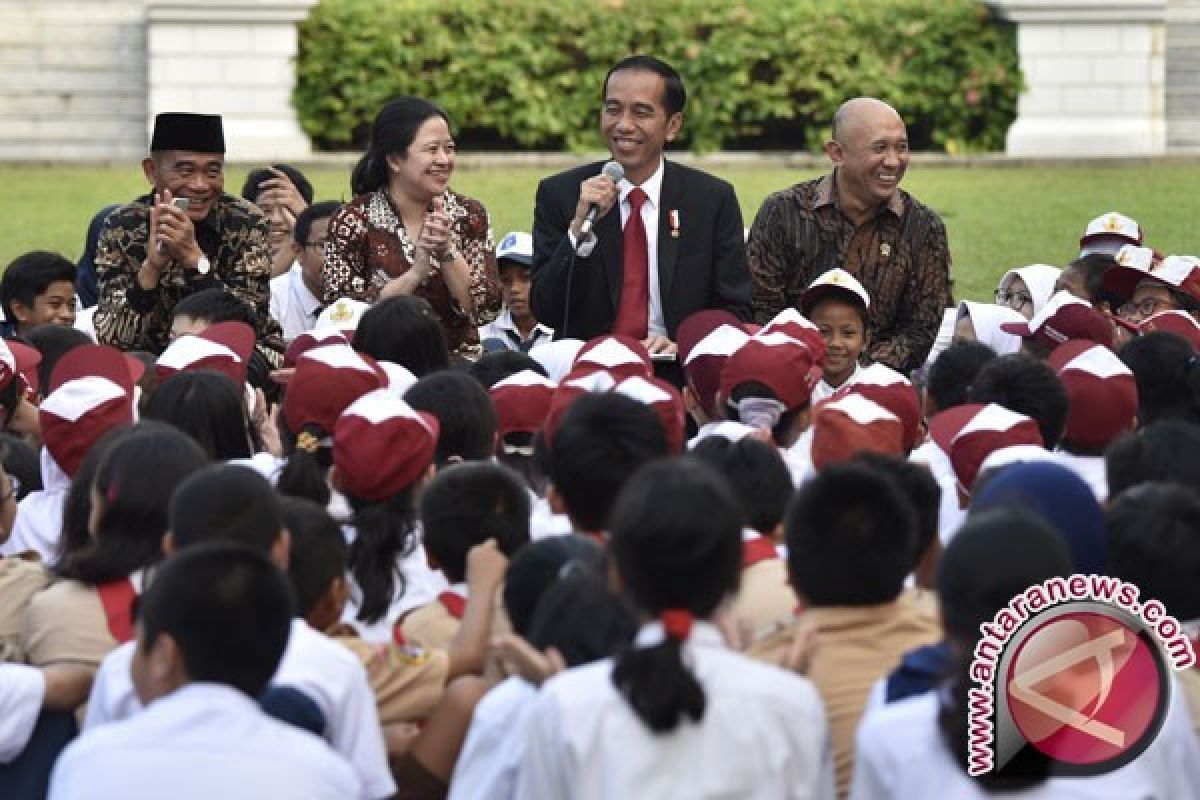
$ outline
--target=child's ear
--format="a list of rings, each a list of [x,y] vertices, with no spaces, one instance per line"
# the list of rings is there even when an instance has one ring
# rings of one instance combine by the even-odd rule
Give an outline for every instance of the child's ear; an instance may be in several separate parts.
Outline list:
[[[31,308],[15,300],[11,304],[11,308],[13,315],[16,319],[14,321],[20,323],[25,323],[30,321],[33,316],[33,312]]]

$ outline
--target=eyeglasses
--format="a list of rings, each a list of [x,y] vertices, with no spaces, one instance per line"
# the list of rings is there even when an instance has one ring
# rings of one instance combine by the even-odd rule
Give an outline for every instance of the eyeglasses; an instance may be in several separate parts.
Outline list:
[[[998,288],[995,293],[995,301],[997,305],[1005,306],[1018,311],[1027,304],[1032,304],[1033,300],[1031,294],[1024,292],[1012,292]]]
[[[1159,311],[1176,307],[1163,298],[1155,297],[1150,297],[1136,303],[1127,302],[1118,309],[1118,315],[1125,319],[1138,318],[1144,319],[1153,315]]]
[[[328,240],[326,239],[322,239],[314,242],[307,242],[303,244],[303,248],[309,249],[314,248],[323,250],[325,247]]]

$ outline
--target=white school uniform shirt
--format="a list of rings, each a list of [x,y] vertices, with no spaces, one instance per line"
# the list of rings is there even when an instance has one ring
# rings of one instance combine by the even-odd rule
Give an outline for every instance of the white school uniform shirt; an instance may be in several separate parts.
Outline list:
[[[270,280],[270,290],[269,313],[281,326],[284,340],[290,342],[300,335],[314,328],[321,304],[320,298],[316,297],[303,282],[302,266],[295,261],[290,269]]]
[[[45,679],[40,669],[20,664],[0,664],[0,764],[8,764],[22,753],[29,740],[41,711],[45,695]]]
[[[63,506],[70,487],[71,479],[54,460],[44,446],[40,453],[40,461],[43,489],[29,493],[19,503],[11,535],[0,548],[0,555],[15,555],[28,551],[36,552],[49,567],[56,562],[63,521]]]
[[[350,765],[316,736],[265,715],[253,699],[231,687],[212,683],[191,683],[153,702],[144,712],[131,719],[88,732],[65,749],[52,772],[49,797],[58,800],[96,798],[198,800],[234,800],[279,797],[316,800],[365,797],[361,783]]]
[[[537,688],[518,676],[512,676],[492,688],[481,700],[474,710],[467,736],[451,779],[448,800],[507,800],[513,796],[519,767],[526,750],[526,724],[538,694]]]
[[[361,606],[362,592],[352,574],[347,573],[349,593],[340,621],[354,627],[361,638],[371,644],[389,644],[394,642],[394,627],[397,621],[411,610],[435,601],[438,595],[450,586],[440,570],[434,570],[429,567],[421,536],[421,529],[419,523],[415,532],[416,545],[412,552],[398,559],[398,568],[404,579],[404,589],[402,594],[393,597],[388,609],[380,619],[370,624],[356,619]],[[352,544],[357,535],[353,525],[343,525],[343,531],[348,543]]]
[[[944,547],[956,533],[966,519],[967,512],[959,507],[956,476],[949,458],[935,442],[929,440],[913,450],[909,457],[910,461],[927,464],[940,489],[939,522],[939,536]]]
[[[530,528],[530,538],[534,541],[552,536],[573,534],[573,527],[568,516],[564,514],[558,514],[553,511],[545,498],[534,494],[531,503]]]
[[[1106,504],[1109,495],[1105,459],[1101,456],[1088,456],[1072,454],[1062,450],[1055,450],[1053,454],[1053,461],[1071,470],[1087,484],[1095,496],[1098,503],[1102,505]]]
[[[823,376],[814,388],[811,394],[811,405],[828,399],[840,388],[853,384],[862,370],[861,364],[856,363],[854,370],[840,386],[834,387],[827,383]]]
[[[499,342],[508,350],[522,352],[527,352],[533,347],[553,341],[553,329],[539,322],[535,324],[528,338],[523,338],[512,317],[510,309],[505,307],[495,320],[478,328],[478,334],[481,342],[485,343],[489,340],[495,340]]]
[[[1190,717],[1177,684],[1172,692],[1171,704],[1158,737],[1143,754],[1126,766],[1101,776],[1082,778],[1054,777],[1037,787],[1018,792],[989,795],[959,766],[944,744],[937,723],[939,696],[936,690],[890,704],[865,716],[858,730],[854,773],[849,800],[907,800],[911,798],[937,798],[941,800],[981,800],[990,796],[1010,800],[1182,800],[1200,798],[1200,747],[1190,727]]]
[[[396,790],[390,772],[375,700],[364,668],[356,656],[348,649],[310,627],[303,619],[295,618],[292,624],[287,646],[271,684],[296,688],[310,698],[321,711],[326,721],[325,740],[353,766],[367,798],[390,797]],[[139,716],[143,709],[133,687],[130,668],[137,642],[127,642],[108,654],[101,664],[93,684],[83,728],[85,732]]]
[[[834,785],[828,726],[820,697],[809,680],[748,658],[728,648],[713,624],[697,621],[684,648],[684,657],[704,690],[707,704],[700,722],[685,720],[671,733],[655,734],[642,723],[612,683],[612,658],[562,672],[544,685],[528,719],[526,750],[519,771],[515,798],[599,800],[603,798],[689,798],[736,797],[745,800],[834,798]],[[662,640],[662,625],[652,622],[639,632],[637,641],[642,647]]]
[[[73,327],[87,335],[93,343],[98,343],[94,321],[94,316],[98,306],[94,305],[84,309],[77,309]]]
[[[640,210],[647,238],[648,292],[648,334],[663,336],[667,333],[663,308],[658,263],[658,251],[657,244],[659,228],[660,202],[666,162],[660,156],[660,162],[654,174],[640,186],[647,196]],[[625,178],[616,184],[619,195],[617,206],[619,210],[622,231],[632,211],[628,196],[635,186]],[[593,232],[577,247],[577,256],[586,258],[590,256],[598,240]],[[574,235],[568,230],[568,235],[573,246],[577,244]]]

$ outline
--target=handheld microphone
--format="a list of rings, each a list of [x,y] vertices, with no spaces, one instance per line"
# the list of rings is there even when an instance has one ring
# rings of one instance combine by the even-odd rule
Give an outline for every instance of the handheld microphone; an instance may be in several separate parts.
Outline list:
[[[580,227],[580,241],[584,240],[590,235],[599,211],[597,204],[591,203],[584,220]],[[624,178],[624,170],[621,164],[610,159],[604,166],[601,173],[616,183],[620,181]]]

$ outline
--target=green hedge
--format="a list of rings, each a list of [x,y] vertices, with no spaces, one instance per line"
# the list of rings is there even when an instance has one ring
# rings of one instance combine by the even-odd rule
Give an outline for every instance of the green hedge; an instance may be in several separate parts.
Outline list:
[[[304,129],[321,149],[360,149],[373,114],[390,98],[407,93],[427,97],[446,107],[464,141],[517,149],[599,149],[598,119],[603,76],[611,64],[633,52],[653,53],[679,68],[689,90],[684,145],[700,151],[729,147],[818,148],[827,136],[832,114],[843,99],[864,93],[889,100],[908,121],[913,148],[953,152],[1003,149],[1005,131],[1014,118],[1020,82],[1013,27],[993,20],[984,4],[970,0],[661,0],[550,3],[533,0],[322,0],[301,27],[294,102]]]

